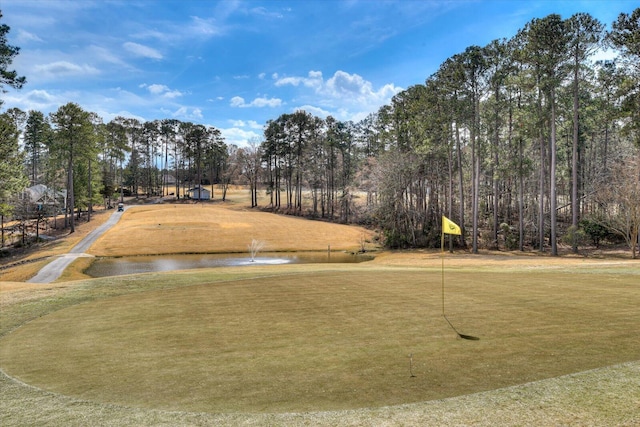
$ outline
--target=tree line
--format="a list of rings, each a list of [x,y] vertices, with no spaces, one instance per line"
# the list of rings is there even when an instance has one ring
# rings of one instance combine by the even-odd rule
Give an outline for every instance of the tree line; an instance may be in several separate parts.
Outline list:
[[[557,255],[560,241],[576,250],[588,239],[595,243],[613,232],[626,242],[636,257],[640,208],[640,8],[629,14],[621,14],[608,31],[603,23],[582,12],[565,19],[555,14],[532,20],[512,37],[493,41],[485,46],[471,46],[445,60],[433,75],[395,95],[390,102],[358,123],[339,121],[330,116],[323,119],[303,111],[284,114],[265,123],[263,138],[241,147],[226,144],[217,128],[173,120],[142,121],[118,116],[106,124],[96,115],[71,102],[45,117],[41,112],[12,109],[0,114],[0,126],[3,148],[2,176],[10,176],[0,190],[3,217],[17,208],[14,196],[28,181],[66,190],[68,225],[73,232],[75,208],[90,212],[93,203],[107,203],[125,193],[163,196],[171,185],[175,197],[184,197],[186,189],[197,185],[222,184],[223,194],[230,183],[249,185],[252,207],[258,207],[258,191],[266,191],[268,203],[265,209],[379,228],[386,247],[438,247],[440,240],[440,218],[444,214],[462,227],[464,233],[452,243],[477,253],[480,248],[535,249]],[[616,60],[593,61],[594,55],[605,48],[617,52]],[[3,84],[19,87],[26,82],[13,73],[13,80],[3,77]],[[17,144],[21,134],[25,146]]]
[[[457,243],[477,254],[479,247],[517,249],[534,248],[557,255],[559,240],[576,250],[589,239],[596,243],[612,231],[627,242],[636,257],[640,210],[640,8],[629,14],[620,14],[609,32],[601,22],[582,12],[565,19],[555,14],[532,20],[513,37],[491,41],[486,47],[472,46],[444,61],[431,77],[395,95],[391,102],[359,123],[339,122],[330,117],[323,120],[301,110],[268,122],[260,148],[272,208],[303,214],[303,188],[311,193],[307,214],[343,221],[355,221],[380,227],[387,247],[439,246],[441,215],[453,218],[464,230]],[[606,48],[618,52],[615,61],[592,61],[593,54]],[[365,204],[354,204],[354,197],[363,197]]]

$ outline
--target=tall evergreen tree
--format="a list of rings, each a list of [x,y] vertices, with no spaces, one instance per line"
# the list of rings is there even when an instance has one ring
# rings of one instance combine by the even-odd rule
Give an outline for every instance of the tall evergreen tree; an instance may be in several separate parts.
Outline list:
[[[41,159],[47,147],[48,141],[51,137],[51,130],[49,122],[42,112],[33,110],[29,111],[24,134],[24,142],[27,155],[29,170],[29,177],[32,184],[36,184],[40,183],[40,177],[42,174],[42,168]]]
[[[575,230],[578,226],[579,212],[579,197],[578,192],[579,184],[578,180],[579,174],[580,114],[580,75],[585,62],[598,46],[601,40],[604,29],[602,24],[588,14],[581,13],[573,15],[565,24],[569,33],[569,52],[573,78],[572,90],[573,94],[573,127],[571,172],[572,176],[571,183],[572,187],[571,196],[572,225]],[[578,251],[577,242],[574,238],[573,247],[574,254]]]
[[[26,82],[26,77],[18,75],[17,71],[8,69],[12,64],[14,57],[18,55],[21,48],[7,44],[7,35],[11,28],[5,24],[0,24],[0,93],[6,93],[5,85],[17,89],[21,89]],[[0,97],[0,106],[1,108],[4,102]],[[2,12],[0,9],[0,19],[2,19]]]
[[[622,109],[626,115],[626,121],[624,129],[627,134],[631,136],[635,143],[640,147],[640,8],[636,8],[631,14],[622,13],[613,24],[613,28],[609,36],[610,41],[614,47],[620,50],[623,60],[627,67],[627,77],[624,81],[622,86],[623,90],[623,96]]]
[[[4,228],[5,217],[11,214],[15,208],[11,200],[28,185],[28,180],[24,173],[23,162],[24,158],[23,154],[20,150],[18,141],[19,133],[16,125],[14,121],[6,112],[0,115],[0,211],[2,235],[2,247],[5,243]]]
[[[566,62],[568,37],[564,22],[559,15],[553,14],[541,19],[534,19],[526,26],[525,30],[529,63],[534,69],[538,87],[545,99],[544,107],[549,108],[544,115],[549,124],[549,132],[548,137],[550,162],[549,167],[550,235],[552,255],[557,255],[557,198],[556,194],[557,144],[556,120],[557,116],[556,93],[564,76],[562,65]],[[540,249],[543,250],[544,230],[544,187],[545,177],[544,168],[545,160],[544,149],[545,133],[540,134],[540,147],[541,157],[539,226],[540,234]],[[542,113],[542,104],[539,104],[540,113]],[[539,103],[543,101],[540,97]]]
[[[69,103],[62,106],[55,112],[50,115],[52,123],[55,125],[55,133],[54,142],[52,148],[57,152],[60,157],[66,160],[67,176],[67,209],[66,213],[70,214],[69,226],[71,233],[75,232],[75,222],[74,215],[76,204],[76,195],[74,189],[74,169],[81,164],[78,162],[84,157],[86,158],[93,150],[93,125],[91,121],[91,114],[83,110],[78,104],[73,103]],[[74,164],[77,160],[79,165]]]

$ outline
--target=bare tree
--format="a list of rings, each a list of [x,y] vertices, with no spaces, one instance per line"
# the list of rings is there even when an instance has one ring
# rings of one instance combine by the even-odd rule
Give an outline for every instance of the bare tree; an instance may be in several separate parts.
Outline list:
[[[640,154],[637,149],[635,154],[620,161],[613,167],[611,173],[599,184],[596,196],[600,204],[603,208],[606,220],[606,226],[614,233],[621,236],[625,240],[632,252],[632,257],[636,259],[638,251],[638,242],[640,226]]]

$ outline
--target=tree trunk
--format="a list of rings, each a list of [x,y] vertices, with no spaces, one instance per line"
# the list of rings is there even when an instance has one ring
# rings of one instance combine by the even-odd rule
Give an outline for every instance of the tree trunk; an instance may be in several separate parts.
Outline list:
[[[524,252],[524,173],[523,166],[524,158],[523,139],[520,135],[518,143],[519,147],[519,155],[518,192],[518,210],[519,232],[519,250]]]
[[[460,239],[462,247],[466,249],[465,230],[465,208],[464,185],[464,177],[462,159],[462,153],[460,141],[460,136],[458,123],[456,122],[455,130],[456,132],[456,153],[457,157],[458,177],[460,203],[459,204],[459,213],[461,232]]]
[[[91,222],[91,215],[93,206],[92,203],[92,182],[91,165],[91,161],[89,158],[88,165],[88,194],[89,202],[88,200],[87,218],[87,222]]]
[[[557,210],[556,187],[556,165],[557,161],[556,144],[556,116],[555,93],[555,89],[551,88],[550,93],[551,115],[551,128],[550,151],[551,158],[550,171],[550,225],[551,251],[553,256],[558,256],[557,245]]]
[[[545,187],[545,167],[546,159],[545,152],[544,133],[542,127],[543,120],[542,119],[542,101],[540,91],[538,89],[538,108],[540,124],[539,135],[540,159],[539,182],[539,196],[538,217],[539,251],[544,252],[544,227],[545,223],[544,218],[544,209]]]
[[[70,233],[75,233],[75,217],[74,213],[75,211],[74,207],[75,205],[73,175],[73,148],[71,148],[68,165],[68,182],[67,184],[68,192],[67,196],[68,204],[67,208],[70,213],[70,223],[69,221],[70,229]]]
[[[572,210],[572,226],[577,230],[578,222],[579,205],[578,192],[578,157],[579,123],[579,107],[578,84],[578,75],[579,61],[576,53],[574,68],[573,108],[573,132],[572,155],[572,190],[571,194]],[[573,238],[572,247],[573,253],[578,253],[577,240]]]

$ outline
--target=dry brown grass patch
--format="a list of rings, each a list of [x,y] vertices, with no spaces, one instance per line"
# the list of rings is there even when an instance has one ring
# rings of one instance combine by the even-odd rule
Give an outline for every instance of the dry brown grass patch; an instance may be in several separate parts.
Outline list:
[[[114,256],[179,253],[216,253],[247,252],[247,246],[255,239],[265,242],[264,251],[298,251],[327,250],[329,246],[334,250],[358,250],[362,239],[371,239],[371,232],[363,228],[285,216],[257,211],[235,210],[213,204],[200,203],[187,205],[175,204],[154,205],[134,207],[126,211],[118,224],[99,239],[91,248],[89,252],[99,256]]]

